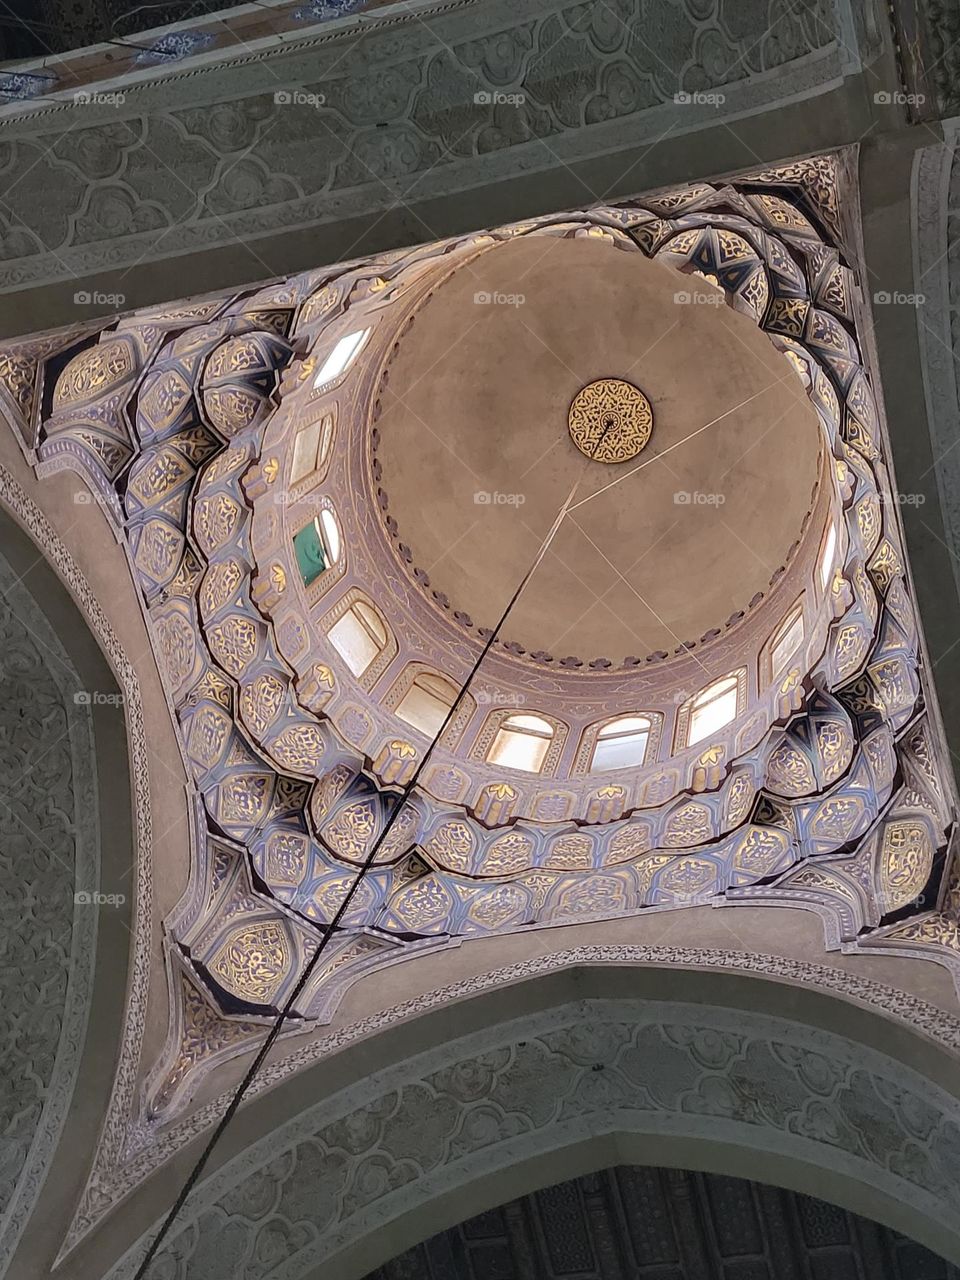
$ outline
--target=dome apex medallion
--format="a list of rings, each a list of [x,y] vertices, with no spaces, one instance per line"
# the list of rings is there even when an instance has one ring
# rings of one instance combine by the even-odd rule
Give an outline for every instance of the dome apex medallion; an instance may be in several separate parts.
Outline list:
[[[653,421],[652,409],[646,396],[633,384],[623,379],[605,378],[592,381],[581,388],[571,403],[568,414],[568,429],[574,444],[590,460],[610,464],[624,463],[637,456],[646,446],[652,433]]]

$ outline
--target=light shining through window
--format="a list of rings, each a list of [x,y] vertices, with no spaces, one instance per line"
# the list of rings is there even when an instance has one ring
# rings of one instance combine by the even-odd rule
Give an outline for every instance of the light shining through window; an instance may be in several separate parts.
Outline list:
[[[368,328],[345,335],[335,344],[315,377],[314,388],[321,387],[342,375],[353,361],[371,330]]]

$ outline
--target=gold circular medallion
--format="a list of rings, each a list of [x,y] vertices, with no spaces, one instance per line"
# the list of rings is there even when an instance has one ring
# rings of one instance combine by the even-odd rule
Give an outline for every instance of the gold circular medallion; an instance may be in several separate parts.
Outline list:
[[[620,379],[600,379],[585,385],[572,400],[568,416],[569,433],[576,447],[590,460],[610,464],[623,463],[637,456],[647,444],[652,433],[653,417],[650,403],[641,391],[631,383]]]

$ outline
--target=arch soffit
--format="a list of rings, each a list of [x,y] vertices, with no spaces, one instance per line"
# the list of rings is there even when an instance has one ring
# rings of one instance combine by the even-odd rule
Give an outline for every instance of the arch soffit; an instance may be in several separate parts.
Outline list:
[[[259,1118],[257,1101],[245,1112],[249,1145],[200,1184],[190,1215],[166,1247],[180,1261],[179,1280],[217,1280],[209,1268],[221,1255],[232,1268],[283,1238],[289,1258],[281,1273],[286,1280],[313,1280],[336,1262],[337,1274],[353,1280],[434,1232],[512,1197],[621,1160],[758,1176],[794,1190],[819,1194],[855,1212],[889,1223],[947,1256],[960,1260],[960,1235],[944,1225],[956,1217],[960,1164],[960,1099],[949,1083],[960,1046],[960,1020],[894,989],[842,971],[782,958],[670,947],[581,947],[523,963],[444,988],[329,1034],[330,1056],[280,1085]],[[109,1271],[109,1280],[130,1280],[153,1228]],[[260,1083],[261,1094],[280,1078],[276,1063]],[[278,1125],[282,1094],[294,1115]]]

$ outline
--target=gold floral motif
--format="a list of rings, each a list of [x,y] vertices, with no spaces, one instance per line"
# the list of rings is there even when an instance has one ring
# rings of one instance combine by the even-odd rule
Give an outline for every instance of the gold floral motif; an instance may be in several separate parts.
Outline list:
[[[724,265],[729,263],[756,256],[752,246],[740,235],[726,228],[718,228],[716,232],[719,250],[719,262]]]
[[[779,197],[766,193],[759,193],[752,197],[761,207],[770,221],[775,225],[784,229],[812,233],[812,228],[806,218],[784,200]]]
[[[163,498],[182,482],[192,471],[179,452],[168,446],[164,446],[155,452],[146,465],[135,471],[130,480],[129,489],[144,505],[149,505]]]
[[[855,378],[850,390],[848,398],[850,407],[862,422],[870,429],[874,428],[877,423],[876,405],[871,391],[862,370]]]
[[[752,802],[754,794],[754,787],[751,778],[745,772],[735,776],[729,787],[727,795],[727,824],[731,827],[737,827],[746,816]]]
[[[557,838],[550,845],[548,854],[543,863],[544,866],[559,870],[587,870],[593,865],[594,844],[590,837],[582,834],[568,834]]]
[[[355,875],[337,874],[328,877],[315,888],[313,894],[313,913],[326,922],[333,919],[342,906],[346,897],[355,881]],[[358,886],[341,920],[344,925],[356,924],[368,917],[377,900],[377,892],[371,881],[363,880]]]
[[[415,839],[420,818],[416,809],[407,803],[392,824],[377,853],[375,861],[376,865],[387,863],[406,852]]]
[[[311,804],[311,812],[315,823],[319,824],[326,818],[334,804],[354,777],[354,770],[343,761],[321,778],[315,787]]]
[[[205,573],[200,592],[200,606],[203,614],[208,620],[233,596],[241,582],[243,571],[239,561],[231,558],[221,562],[211,564]]]
[[[142,438],[162,431],[174,422],[190,397],[191,389],[181,372],[174,368],[151,377],[145,384],[137,405],[137,421]]]
[[[212,425],[227,438],[231,438],[251,425],[256,419],[261,408],[269,403],[254,391],[245,387],[227,385],[218,387],[207,387],[202,392],[203,405]]]
[[[494,825],[505,822],[512,814],[512,810],[518,797],[517,791],[506,782],[487,784],[481,791],[476,806],[476,813],[479,818],[490,825]]]
[[[398,740],[394,740],[384,745],[373,760],[373,770],[382,781],[389,784],[396,783],[404,785],[411,779],[415,771],[417,753],[411,744]]]
[[[811,825],[811,833],[817,840],[831,840],[838,843],[851,839],[864,812],[864,803],[860,797],[840,796],[826,801],[821,805]]]
[[[847,413],[844,428],[844,439],[858,451],[864,457],[871,461],[879,459],[879,452],[869,433],[863,425],[852,413]]]
[[[224,987],[240,998],[255,1004],[266,1004],[271,1001],[282,981],[290,959],[286,937],[280,925],[272,922],[261,922],[236,931],[227,940],[216,954],[211,964],[211,970]]]
[[[643,903],[647,902],[652,881],[655,874],[662,868],[670,864],[674,859],[675,855],[664,853],[658,853],[641,858],[632,868],[637,886],[638,897]]]
[[[468,908],[467,918],[481,927],[492,930],[500,928],[521,916],[530,907],[530,894],[517,884],[504,884],[479,891]]]
[[[822,783],[826,785],[835,781],[844,771],[850,763],[853,745],[849,734],[843,725],[835,721],[823,721],[817,725],[817,745],[821,760]]]
[[[53,402],[54,410],[74,403],[101,395],[133,373],[134,369],[133,351],[129,340],[125,338],[117,338],[83,350],[70,361],[57,380]]]
[[[688,802],[675,811],[667,822],[662,843],[666,848],[687,847],[700,843],[711,838],[713,834],[713,824],[711,811],[706,805],[696,802]]]
[[[898,656],[873,665],[869,669],[870,676],[878,690],[887,711],[892,714],[912,704],[913,696],[908,683],[904,661]]]
[[[400,923],[415,931],[430,930],[443,921],[454,906],[453,899],[439,877],[431,875],[422,878],[403,889],[392,901],[392,911]]]
[[[187,700],[188,705],[197,705],[205,699],[214,701],[228,710],[232,707],[232,687],[225,678],[215,669],[211,666],[207,666],[202,676],[195,686],[190,690]]]
[[[308,848],[308,842],[306,836],[295,832],[275,831],[270,834],[265,844],[266,858],[266,871],[268,879],[284,884],[294,885],[299,884],[305,874]]]
[[[351,803],[339,811],[326,829],[326,837],[334,852],[347,859],[355,861],[362,859],[366,854],[377,824],[377,814],[374,802],[367,800]]]
[[[203,484],[209,486],[220,481],[233,472],[237,470],[248,461],[247,449],[234,446],[226,448],[213,459],[206,467],[203,474]]]
[[[529,869],[533,844],[529,837],[517,831],[513,831],[495,840],[485,852],[480,869],[482,875],[508,875]]]
[[[196,502],[194,520],[199,542],[205,554],[210,555],[229,540],[233,535],[241,515],[240,508],[234,500],[223,493],[201,498]]]
[[[881,515],[880,502],[877,495],[871,493],[864,496],[857,505],[856,512],[859,529],[865,554],[870,555],[874,549],[880,536],[881,528]]]
[[[170,578],[178,565],[183,547],[183,536],[163,520],[155,519],[147,522],[143,527],[136,549],[134,560],[138,568],[157,583],[164,582]]]
[[[635,240],[642,250],[649,256],[657,247],[673,230],[672,224],[662,218],[658,218],[635,227],[632,231]]]
[[[578,449],[591,460],[610,464],[623,463],[638,455],[649,441],[653,424],[652,411],[648,400],[638,388],[621,379],[599,379],[584,386],[575,396],[568,413],[568,427],[571,438]]]
[[[870,639],[857,624],[847,624],[840,628],[835,636],[834,655],[837,673],[842,677],[852,673],[861,663],[865,655]]]
[[[257,630],[253,622],[242,615],[230,615],[224,621],[213,626],[207,632],[208,645],[213,656],[228,674],[239,677],[255,656],[257,644]]]
[[[833,385],[827,376],[821,369],[817,367],[816,378],[816,392],[818,397],[833,423],[838,426],[840,422],[840,405],[837,393]]]
[[[895,576],[902,573],[902,566],[899,556],[889,540],[884,538],[868,567],[880,591],[885,592]]]
[[[222,708],[206,705],[199,708],[192,717],[188,741],[188,753],[193,760],[207,770],[217,762],[223,753],[232,725],[230,717]]]
[[[600,788],[589,797],[587,807],[586,816],[589,823],[603,823],[617,820],[622,817],[626,803],[626,791],[622,786],[608,785]]]
[[[566,885],[557,895],[557,915],[613,915],[626,909],[628,905],[627,886],[622,873],[608,873],[579,877]]]
[[[954,951],[960,951],[960,922],[943,913],[936,913],[921,920],[907,921],[885,936],[891,939],[900,939],[918,942],[922,944],[941,946]]]
[[[803,332],[810,303],[805,298],[775,298],[772,303],[766,327],[775,331],[799,338]],[[794,357],[796,362],[803,368],[802,363]]]
[[[247,334],[229,337],[216,347],[209,357],[203,376],[203,382],[223,379],[226,375],[267,367],[264,353],[255,336]]]
[[[725,747],[721,744],[713,744],[705,749],[697,759],[691,775],[691,790],[696,793],[714,789],[720,782],[722,775],[721,765],[726,753]]]
[[[761,318],[766,310],[769,297],[769,286],[766,273],[762,267],[758,268],[740,290],[740,296],[750,307],[756,317]]]
[[[831,874],[817,867],[807,866],[789,878],[790,886],[807,887],[817,890],[824,890],[829,894],[835,894],[840,896],[848,902],[854,905],[858,902],[856,893],[848,883],[838,875]]]
[[[651,829],[646,822],[632,821],[619,830],[611,839],[603,860],[604,864],[617,863],[631,860],[648,851],[652,845]]]
[[[260,736],[275,718],[283,701],[284,687],[280,680],[268,673],[261,673],[253,680],[243,686],[240,697],[241,713],[246,724],[253,733]]]
[[[470,868],[470,857],[473,847],[473,836],[467,825],[459,821],[450,821],[440,826],[426,845],[425,851],[432,860],[441,867],[456,872],[468,872]]]
[[[326,284],[304,302],[300,312],[299,324],[309,324],[331,311],[338,301],[340,292]]]
[[[702,229],[698,228],[681,232],[670,240],[664,247],[663,252],[673,254],[677,256],[687,256],[695,249],[703,234]]]
[[[36,369],[36,361],[21,353],[10,351],[0,351],[0,384],[4,387],[24,416],[28,415],[31,407]]]
[[[183,976],[181,987],[182,1033],[175,1060],[150,1101],[151,1112],[160,1112],[169,1107],[181,1085],[199,1064],[224,1049],[234,1047],[251,1038],[262,1037],[263,1029],[258,1023],[226,1018],[213,1008],[194,986]]]
[[[785,739],[779,743],[770,756],[767,772],[768,785],[778,793],[790,796],[799,796],[808,794],[816,790],[817,784],[812,765],[804,753],[790,739]]]
[[[219,795],[219,815],[222,821],[228,824],[247,825],[254,825],[264,813],[270,792],[270,778],[265,774],[235,773],[226,778],[220,786]]]
[[[156,630],[158,648],[165,668],[174,687],[179,686],[192,670],[196,654],[196,636],[189,620],[177,611],[158,618]]]
[[[788,850],[790,842],[785,833],[767,828],[750,827],[737,845],[733,860],[734,870],[743,876],[755,879],[768,875],[776,868]]]
[[[896,764],[891,746],[891,742],[888,728],[884,726],[872,735],[864,744],[865,753],[876,780],[877,786],[881,789],[887,786],[892,780],[895,770]]]
[[[881,913],[885,915],[900,909],[921,895],[929,878],[932,867],[934,850],[929,831],[923,823],[900,820],[888,822],[884,830],[881,854]]]
[[[676,899],[681,899],[699,896],[716,887],[717,877],[717,868],[709,861],[692,857],[680,857],[661,873],[658,884],[661,893]]]

